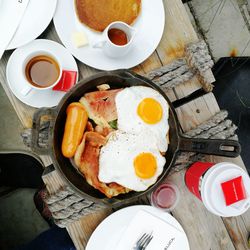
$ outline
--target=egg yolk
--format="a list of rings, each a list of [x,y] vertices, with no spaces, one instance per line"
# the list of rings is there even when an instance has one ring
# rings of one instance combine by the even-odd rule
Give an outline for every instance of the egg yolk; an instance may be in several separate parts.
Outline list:
[[[150,153],[140,153],[134,160],[134,167],[136,175],[140,178],[144,179],[148,179],[154,176],[156,172],[157,166],[156,160],[155,156]]]
[[[159,102],[152,98],[144,98],[139,104],[137,109],[137,113],[142,120],[146,123],[151,124],[155,124],[159,122],[162,118],[163,111],[161,106]]]

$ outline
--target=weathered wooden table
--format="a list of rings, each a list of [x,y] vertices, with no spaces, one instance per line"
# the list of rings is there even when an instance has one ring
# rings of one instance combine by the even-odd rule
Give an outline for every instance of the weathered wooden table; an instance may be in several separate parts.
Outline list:
[[[182,225],[187,234],[190,244],[191,249],[195,250],[218,249],[247,249],[247,236],[250,229],[250,211],[241,216],[233,218],[221,218],[212,214],[205,209],[201,202],[188,191],[184,183],[184,175],[185,171],[181,171],[167,178],[179,186],[181,197],[179,204],[173,212],[173,215]],[[140,74],[145,74],[151,70],[166,64],[183,55],[184,48],[186,43],[197,41],[198,38],[192,26],[184,6],[180,0],[164,0],[166,16],[166,24],[164,34],[160,44],[155,52],[144,62],[132,70]],[[213,94],[209,93],[182,106],[176,110],[183,130],[187,131],[205,121],[219,111],[220,109]],[[104,209],[103,211],[83,217],[78,221],[71,224],[67,229],[77,249],[84,249],[91,234],[97,226],[107,215],[112,212],[108,209]],[[29,128],[32,124],[32,119],[35,109],[27,106],[16,99],[10,90],[6,82],[5,71],[6,65],[11,52],[6,52],[0,63],[0,80],[24,127]],[[168,97],[173,101],[184,97],[202,87],[195,77],[192,80],[175,88],[167,93]],[[65,183],[59,173],[54,172],[43,178],[50,193],[56,192]],[[80,76],[80,80],[89,76],[97,72],[97,70],[91,68],[78,61]],[[60,42],[52,23],[41,37]],[[240,157],[233,159],[209,156],[207,159],[214,162],[225,161],[230,161],[236,163],[244,168],[244,165]],[[51,159],[47,156],[42,157],[45,165],[50,165]]]

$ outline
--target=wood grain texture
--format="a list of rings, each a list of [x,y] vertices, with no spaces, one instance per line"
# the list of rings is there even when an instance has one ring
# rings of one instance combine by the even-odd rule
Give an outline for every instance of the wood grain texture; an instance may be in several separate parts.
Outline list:
[[[204,249],[246,249],[246,235],[250,228],[250,216],[249,212],[237,218],[228,218],[223,220],[219,217],[213,215],[207,211],[199,200],[189,193],[184,183],[184,171],[171,175],[168,179],[177,184],[181,193],[181,199],[173,214],[181,223],[188,236],[191,248],[195,250]],[[136,72],[145,75],[151,70],[167,64],[178,57],[182,57],[185,45],[190,42],[198,41],[198,38],[192,26],[181,0],[164,0],[166,16],[166,24],[163,37],[156,51],[144,62],[133,69]],[[184,131],[191,129],[208,119],[219,110],[218,104],[212,94],[208,94],[177,109],[178,118]],[[84,249],[91,234],[96,227],[111,211],[104,209],[103,211],[83,217],[82,219],[69,225],[67,229],[77,249]],[[6,52],[3,58],[0,62],[0,81],[4,88],[24,127],[31,127],[33,115],[36,109],[27,106],[16,99],[11,92],[6,82],[5,73],[5,67],[11,52]],[[168,92],[167,94],[171,101],[184,97],[202,87],[197,78],[193,78],[192,80]],[[54,193],[64,185],[65,181],[59,173],[55,171],[44,177],[44,181],[50,193]],[[84,79],[94,74],[98,71],[83,64],[77,61],[79,72],[79,80]],[[40,38],[50,39],[61,43],[52,23],[47,30],[42,34]],[[45,165],[51,164],[51,159],[47,156],[42,156]],[[228,160],[224,158],[217,158],[213,157],[208,159],[216,162]],[[240,158],[232,160],[244,167],[243,163]]]
[[[213,215],[203,208],[196,213],[190,212],[189,215],[190,220],[194,216],[193,220],[201,220],[193,226],[191,223],[189,227],[193,227],[190,232],[202,232],[209,236],[213,235],[209,231],[215,232],[213,241],[204,245],[204,249],[231,249],[230,239],[231,239],[234,249],[247,249],[247,237],[249,233],[250,217],[250,212],[249,210],[241,216],[230,218],[222,218]],[[184,132],[196,127],[199,124],[207,120],[219,111],[220,109],[216,100],[213,94],[209,93],[192,101],[176,110],[179,120]],[[208,155],[205,159],[210,162],[219,162],[226,161],[235,163],[245,169],[245,167],[241,157],[233,158],[228,158]],[[184,202],[189,204],[194,197],[190,197],[190,193],[188,192],[182,197],[185,197]],[[177,206],[177,211],[174,211],[174,215],[179,218],[179,221],[182,221],[183,213],[179,213]],[[176,178],[175,182],[183,185],[183,181],[180,180],[180,175],[175,174],[172,178]],[[202,224],[209,224],[209,227],[207,227],[205,232],[204,228],[200,228]],[[197,236],[196,238],[190,242],[198,241]],[[185,187],[181,188],[182,193],[184,189],[188,190]],[[203,206],[200,200],[198,206]],[[185,224],[186,226],[186,218],[184,218]],[[195,204],[197,199],[195,197]],[[203,215],[205,211],[206,216]],[[227,234],[224,233],[226,229]],[[200,242],[199,245],[204,243]],[[186,204],[182,205],[186,207]],[[209,245],[209,248],[205,247]]]
[[[158,48],[157,49],[157,53],[162,64],[165,65],[176,59],[184,56],[184,51],[186,44],[198,41],[198,37],[190,21],[187,13],[184,6],[180,0],[164,0],[165,12],[166,17],[165,22],[165,30],[162,38]],[[201,86],[196,76],[194,79],[178,86],[174,90],[177,99],[184,97],[201,88]]]
[[[234,246],[221,218],[212,214],[205,209],[201,201],[196,198],[193,194],[189,192],[185,185],[184,180],[185,171],[181,171],[174,174],[167,178],[167,180],[177,184],[180,191],[180,200],[177,206],[172,213],[174,217],[178,220],[183,227],[186,233],[189,240],[190,248],[196,250],[200,249],[204,250],[215,249],[234,249]]]
[[[82,219],[78,221],[73,223],[69,226],[68,225],[67,230],[72,239],[74,239],[73,242],[74,242],[77,249],[85,249],[85,248],[90,237],[93,232],[100,222],[108,216],[112,211],[109,209],[105,209],[101,211],[82,217]]]

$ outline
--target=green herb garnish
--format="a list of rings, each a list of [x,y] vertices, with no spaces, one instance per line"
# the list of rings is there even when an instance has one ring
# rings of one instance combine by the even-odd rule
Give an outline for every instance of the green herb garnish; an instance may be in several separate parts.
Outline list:
[[[111,128],[116,129],[117,129],[117,120],[118,119],[114,120],[107,123],[109,124]]]

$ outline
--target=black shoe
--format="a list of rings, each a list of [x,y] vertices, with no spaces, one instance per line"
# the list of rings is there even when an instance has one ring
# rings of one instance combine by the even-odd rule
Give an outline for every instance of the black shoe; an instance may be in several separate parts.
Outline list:
[[[44,168],[42,162],[39,157],[27,152],[0,152],[0,186],[4,186],[20,188],[32,188],[39,189],[43,187],[42,175]]]

